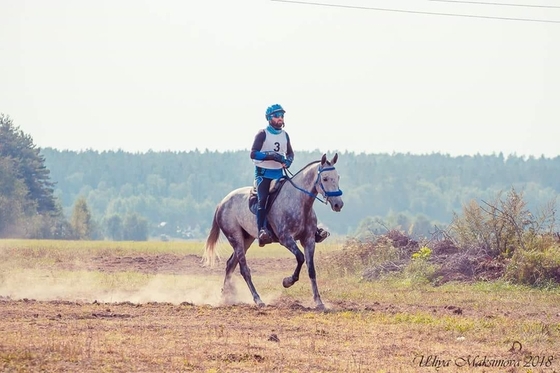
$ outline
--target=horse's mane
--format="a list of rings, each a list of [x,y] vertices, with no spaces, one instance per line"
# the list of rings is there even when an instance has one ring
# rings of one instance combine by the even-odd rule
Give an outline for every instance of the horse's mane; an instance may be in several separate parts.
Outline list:
[[[286,177],[290,178],[291,179],[298,175],[298,174],[302,172],[309,167],[317,163],[320,163],[321,161],[322,160],[317,160],[309,163],[302,168],[294,174],[290,174],[292,173],[288,171],[290,170],[284,169],[285,171]],[[290,175],[292,176],[288,176],[288,172]]]

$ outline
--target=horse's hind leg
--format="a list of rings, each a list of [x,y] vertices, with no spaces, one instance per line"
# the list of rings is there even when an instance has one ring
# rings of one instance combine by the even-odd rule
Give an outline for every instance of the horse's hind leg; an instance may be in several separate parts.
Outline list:
[[[227,304],[231,304],[235,302],[236,295],[236,291],[234,283],[232,281],[232,275],[238,263],[237,258],[234,251],[227,262],[225,278],[222,290],[222,294],[223,302]]]
[[[227,236],[228,240],[232,246],[234,250],[235,259],[230,258],[228,261],[228,268],[229,270],[230,261],[231,259],[232,272],[235,267],[235,261],[239,264],[240,272],[246,283],[252,295],[254,302],[259,306],[264,306],[264,303],[257,292],[252,280],[249,267],[248,267],[245,254],[246,251],[250,245],[254,240],[252,237],[238,238],[231,236]],[[226,270],[226,281],[229,275]]]

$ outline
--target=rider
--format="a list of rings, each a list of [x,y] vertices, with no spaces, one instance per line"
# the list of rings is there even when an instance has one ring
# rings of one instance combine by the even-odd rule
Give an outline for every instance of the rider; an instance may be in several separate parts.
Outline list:
[[[258,205],[257,214],[257,222],[259,245],[263,246],[267,243],[272,242],[272,237],[266,228],[264,223],[266,218],[266,207],[271,181],[279,179],[283,176],[283,168],[289,168],[294,158],[294,154],[288,133],[283,129],[284,125],[284,117],[285,111],[280,104],[275,104],[268,107],[266,111],[265,116],[268,122],[268,126],[258,131],[256,135],[251,149],[250,156],[255,164],[255,178],[257,190]]]
[[[258,240],[261,247],[273,241],[270,233],[266,228],[264,223],[266,218],[266,205],[269,193],[271,181],[280,179],[283,175],[282,168],[289,168],[293,161],[294,155],[289,135],[283,128],[285,111],[280,104],[275,104],[268,107],[265,114],[268,123],[267,127],[258,131],[255,137],[250,153],[250,157],[255,164],[255,178],[258,202],[257,215]],[[325,230],[319,227],[315,236],[315,242],[321,242],[331,234]]]

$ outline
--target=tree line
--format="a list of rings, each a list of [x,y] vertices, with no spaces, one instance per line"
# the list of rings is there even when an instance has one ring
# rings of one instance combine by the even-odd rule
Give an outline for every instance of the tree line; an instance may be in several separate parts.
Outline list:
[[[8,116],[0,115],[0,237],[20,236],[24,237],[90,239],[146,239],[150,237],[203,238],[210,226],[216,204],[234,188],[252,184],[254,171],[248,151],[230,151],[222,152],[205,150],[132,153],[123,151],[72,151],[37,147],[30,136],[16,127]],[[434,226],[450,224],[455,213],[471,200],[490,200],[499,193],[512,187],[522,192],[529,208],[536,208],[555,199],[560,187],[560,181],[556,176],[560,170],[560,158],[531,157],[497,154],[454,157],[438,153],[418,155],[397,153],[393,154],[339,152],[338,169],[345,207],[339,214],[316,202],[315,208],[320,222],[335,234],[346,235],[372,228],[376,221],[388,228],[399,228],[415,235],[427,235]],[[312,161],[318,160],[324,152],[332,157],[333,151],[297,151],[290,171],[294,173]]]

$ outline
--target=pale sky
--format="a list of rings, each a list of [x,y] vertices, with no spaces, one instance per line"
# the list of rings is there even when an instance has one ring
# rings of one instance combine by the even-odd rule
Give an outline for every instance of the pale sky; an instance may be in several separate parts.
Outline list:
[[[554,157],[560,155],[560,6],[555,0],[499,0],[480,3],[419,0],[339,0],[320,3],[343,4],[345,8],[263,0],[174,1],[106,0],[91,1],[65,0],[0,0],[0,112],[10,116],[16,126],[32,137],[36,146],[71,150],[182,151],[211,149],[221,151],[250,149],[255,133],[266,125],[264,114],[267,106],[279,102],[286,110],[286,127],[295,151],[306,150],[425,154],[435,152],[454,155],[497,153]]]

